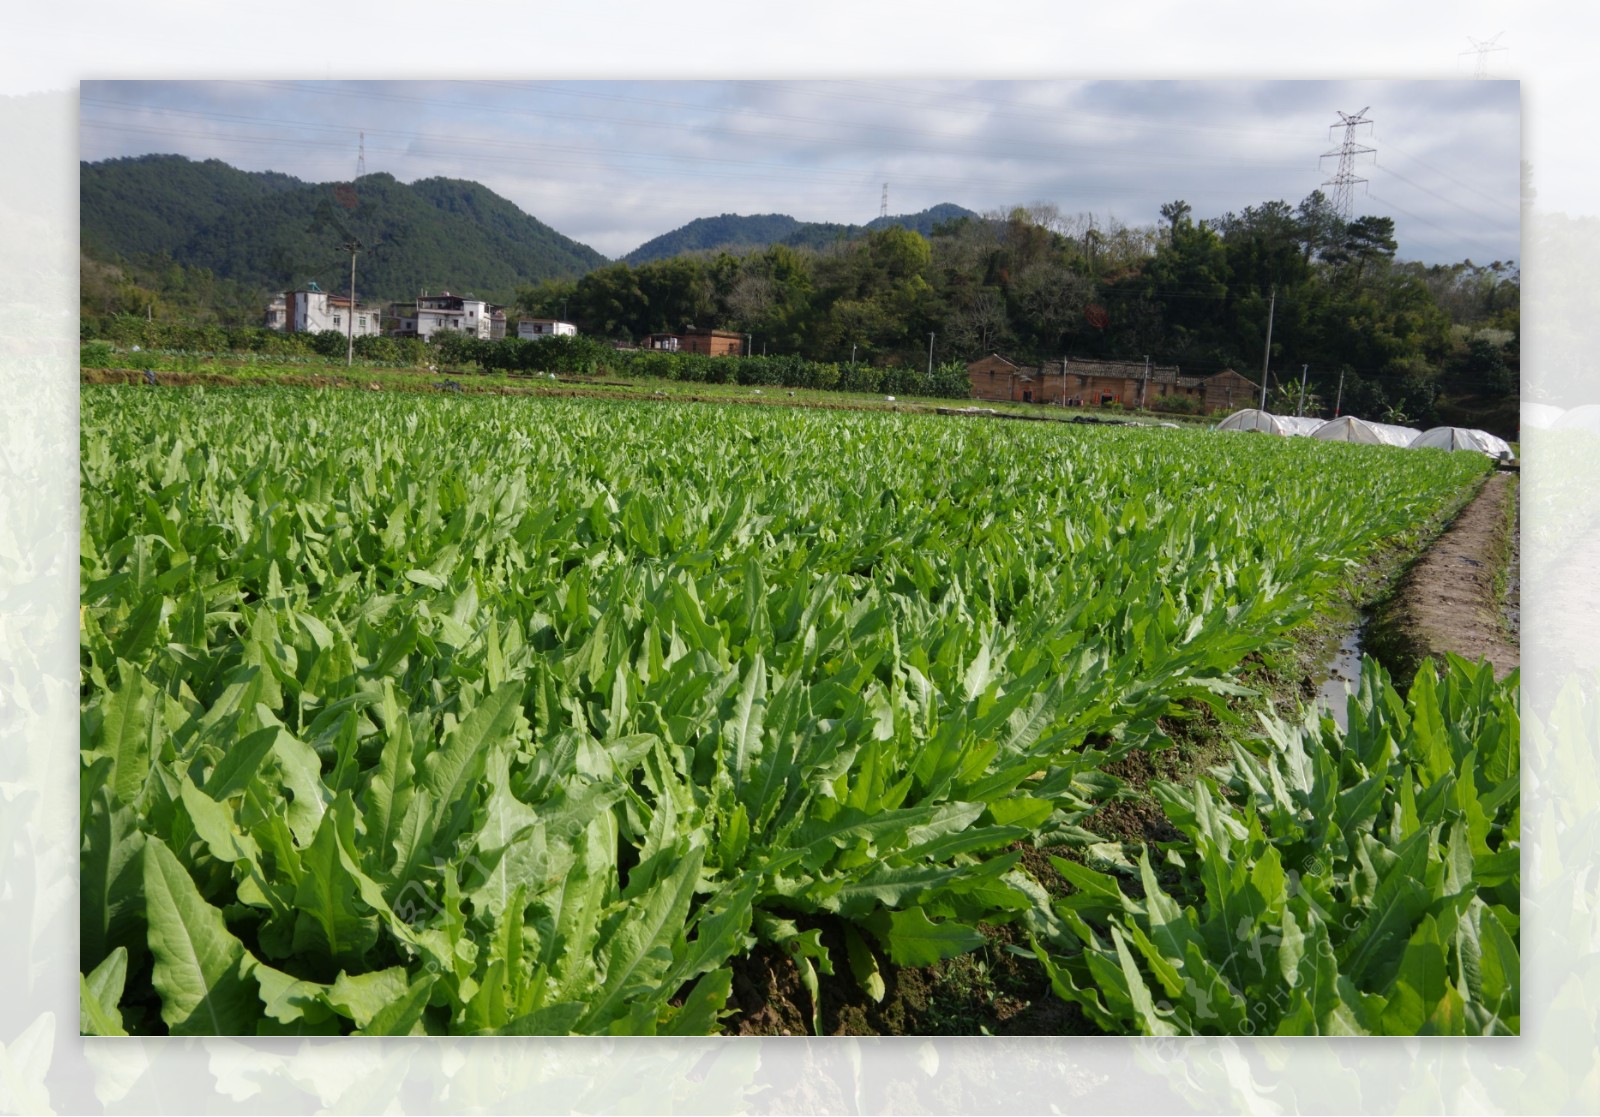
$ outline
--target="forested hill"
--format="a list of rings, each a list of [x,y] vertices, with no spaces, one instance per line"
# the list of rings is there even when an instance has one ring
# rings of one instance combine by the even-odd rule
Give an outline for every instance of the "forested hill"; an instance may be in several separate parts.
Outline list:
[[[942,203],[916,214],[880,217],[865,225],[807,222],[782,214],[739,215],[725,214],[712,218],[698,218],[679,228],[650,240],[622,258],[623,262],[634,265],[670,258],[684,253],[723,250],[735,252],[778,244],[801,248],[820,248],[832,242],[857,238],[870,230],[899,225],[928,237],[938,223],[962,217],[977,217],[974,212],[952,203]]]
[[[952,203],[941,203],[915,214],[894,216],[882,216],[867,223],[866,229],[875,231],[894,226],[910,229],[926,237],[931,237],[936,227],[943,223],[964,218],[978,218],[978,213]]]
[[[340,246],[352,238],[372,247],[358,259],[358,291],[364,299],[403,299],[425,289],[448,289],[506,300],[519,284],[579,276],[607,262],[599,252],[562,235],[477,183],[436,177],[405,185],[386,174],[366,175],[352,184],[314,184],[272,172],[243,172],[216,160],[197,162],[177,155],[153,155],[80,164],[81,245],[88,259],[138,268],[159,261],[207,271],[219,279],[268,293],[314,280],[327,289],[343,290],[348,282],[349,256]]]

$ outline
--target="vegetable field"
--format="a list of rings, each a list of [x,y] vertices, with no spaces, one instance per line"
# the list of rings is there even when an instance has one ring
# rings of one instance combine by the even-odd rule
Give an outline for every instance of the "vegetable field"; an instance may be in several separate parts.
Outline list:
[[[1401,700],[1372,667],[1348,741],[1328,722],[1262,727],[1241,717],[1244,661],[1282,642],[1372,549],[1453,507],[1487,466],[1480,457],[1175,431],[965,423],[912,415],[289,390],[149,391],[85,388],[81,405],[82,1030],[109,1034],[704,1034],[722,1027],[736,967],[757,948],[783,952],[798,970],[820,1030],[822,979],[848,976],[871,998],[894,967],[927,966],[982,946],[985,928],[1014,925],[1059,993],[1107,1031],[1246,1031],[1263,982],[1314,987],[1271,1017],[1287,1031],[1512,1030],[1515,1026],[1516,694],[1462,665]],[[1231,781],[1160,792],[1185,841],[1145,850],[1122,876],[1069,854],[1102,842],[1085,823],[1120,787],[1104,769],[1131,751],[1165,747],[1173,725],[1206,709],[1239,741]],[[1207,958],[1230,944],[1240,914],[1281,941],[1265,971]],[[1071,888],[1053,896],[1022,862],[1027,847],[1049,847]]]

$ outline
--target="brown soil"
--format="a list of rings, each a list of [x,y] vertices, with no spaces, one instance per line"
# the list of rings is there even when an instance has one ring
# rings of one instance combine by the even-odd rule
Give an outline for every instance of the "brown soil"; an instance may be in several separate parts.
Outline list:
[[[1008,946],[1028,947],[1027,935],[1014,926],[977,925],[989,945],[929,967],[891,966],[874,945],[886,989],[882,1001],[873,1002],[849,972],[841,923],[830,916],[803,916],[796,921],[803,925],[820,927],[835,973],[819,974],[823,1035],[1013,1036],[1099,1034],[1076,1007],[1056,997],[1041,966],[1008,950]],[[812,1003],[794,961],[781,951],[762,946],[733,962],[732,1015],[724,1021],[724,1033],[733,1035],[810,1036]],[[1044,855],[1029,849],[1045,873],[1056,875]],[[1066,884],[1055,876],[1059,889]]]
[[[1519,667],[1520,649],[1502,621],[1499,580],[1513,544],[1508,503],[1517,499],[1516,485],[1508,474],[1494,473],[1436,543],[1408,571],[1389,600],[1378,611],[1366,637],[1367,646],[1398,678],[1409,678],[1423,659],[1451,652],[1471,660],[1489,660],[1499,679]]]
[[[1170,763],[1162,764],[1148,750],[1137,749],[1104,768],[1107,773],[1125,782],[1137,794],[1137,798],[1116,798],[1106,802],[1085,819],[1085,827],[1110,839],[1136,843],[1176,841],[1181,835],[1167,818],[1161,807],[1148,792],[1150,783],[1159,780],[1179,781],[1192,774],[1173,770],[1176,766]]]

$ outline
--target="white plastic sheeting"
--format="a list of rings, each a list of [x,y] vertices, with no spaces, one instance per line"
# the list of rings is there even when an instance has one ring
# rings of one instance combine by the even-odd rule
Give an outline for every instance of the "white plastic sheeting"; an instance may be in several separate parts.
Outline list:
[[[1326,440],[1401,447],[1422,446],[1442,446],[1447,449],[1474,449],[1494,457],[1509,458],[1513,456],[1509,444],[1497,437],[1480,430],[1448,427],[1439,427],[1425,433],[1413,428],[1371,421],[1348,415],[1325,421],[1314,417],[1282,416],[1255,409],[1245,409],[1230,415],[1215,427],[1220,430],[1264,431],[1282,436],[1305,436]],[[1600,406],[1594,406],[1591,415],[1579,417],[1600,429]]]
[[[1503,440],[1482,430],[1445,426],[1432,428],[1418,435],[1409,445],[1413,448],[1435,448],[1453,451],[1458,450],[1468,450],[1481,452],[1495,458],[1509,459],[1513,456],[1510,445]]]
[[[1419,429],[1402,426],[1369,421],[1371,426],[1378,430],[1387,444],[1402,447],[1408,447],[1414,439],[1422,433]]]
[[[1549,429],[1560,430],[1568,430],[1577,429],[1600,433],[1600,405],[1592,404],[1585,404],[1563,412],[1549,424]]]
[[[1286,436],[1291,433],[1283,418],[1258,409],[1245,409],[1231,414],[1216,426],[1216,430],[1247,431],[1263,431],[1282,436]]]
[[[1324,421],[1320,418],[1308,416],[1279,416],[1280,421],[1286,425],[1289,435],[1309,436],[1323,425]]]
[[[1563,409],[1550,404],[1532,401],[1523,401],[1520,406],[1520,426],[1538,429],[1549,429],[1555,426],[1563,413]]]
[[[1407,429],[1371,422],[1352,416],[1342,416],[1323,423],[1309,436],[1321,440],[1351,442],[1376,445],[1391,445],[1404,447],[1417,432],[1401,433]]]

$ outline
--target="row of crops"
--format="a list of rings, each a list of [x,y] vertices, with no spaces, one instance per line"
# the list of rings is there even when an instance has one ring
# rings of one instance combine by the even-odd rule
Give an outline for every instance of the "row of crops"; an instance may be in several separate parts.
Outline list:
[[[432,342],[370,335],[353,339],[353,356],[367,367],[431,367],[508,374],[617,375],[694,384],[783,386],[788,388],[951,398],[969,398],[970,384],[964,363],[946,361],[938,365],[881,367],[863,363],[817,362],[791,354],[723,357],[645,349],[618,350],[606,342],[583,336],[485,340],[447,330]],[[285,334],[274,330],[226,330],[221,327],[168,327],[155,324],[149,331],[152,338],[163,342],[186,341],[192,345],[126,346],[127,329],[119,332],[124,348],[100,339],[87,340],[79,347],[82,368],[147,367],[162,371],[199,371],[208,361],[243,367],[316,366],[333,358],[343,367],[348,339],[335,331]]]
[[[983,945],[985,928],[1017,927],[1056,990],[1106,1030],[1250,1030],[1263,987],[1312,982],[1302,1000],[1276,999],[1284,1031],[1515,1030],[1515,965],[1515,692],[1464,664],[1400,697],[1373,671],[1348,738],[1324,721],[1257,732],[1237,715],[1243,660],[1284,640],[1363,555],[1454,505],[1488,465],[1475,457],[1177,432],[948,423],[929,416],[259,390],[142,392],[88,388],[82,393],[82,1000],[85,1032],[707,1034],[723,1026],[736,969],[757,950],[779,951],[797,968],[819,1027],[822,980],[849,975],[870,998],[893,967],[930,965]],[[1163,747],[1174,721],[1203,708],[1232,726],[1241,743],[1228,781],[1161,792],[1184,841],[1163,844],[1120,873],[1072,852],[1095,846],[1094,811],[1122,792],[1106,768],[1132,750]],[[1022,860],[1028,846],[1049,847],[1070,887],[1053,895]],[[1276,938],[1249,970],[1238,946]]]

